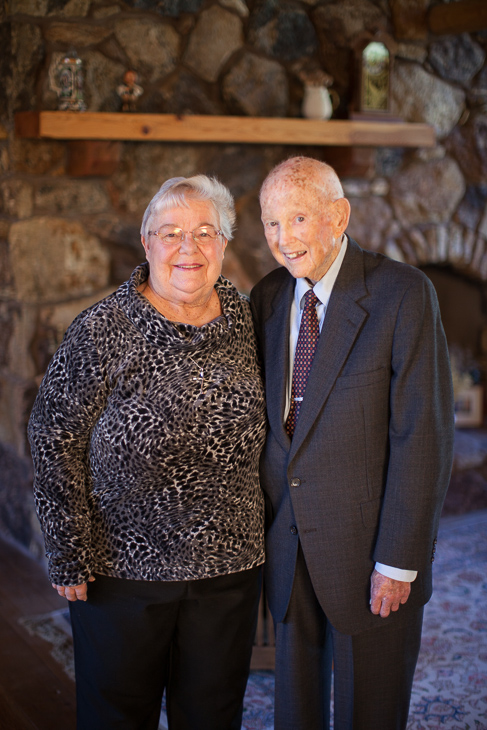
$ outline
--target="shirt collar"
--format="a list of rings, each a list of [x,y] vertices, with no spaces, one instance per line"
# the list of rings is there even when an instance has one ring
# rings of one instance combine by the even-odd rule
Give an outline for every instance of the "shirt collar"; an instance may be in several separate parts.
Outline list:
[[[322,278],[312,287],[307,278],[297,278],[295,289],[295,302],[298,309],[302,309],[304,305],[303,297],[310,288],[313,288],[316,295],[322,304],[326,307],[328,303],[335,282],[339,272],[346,252],[348,239],[344,233],[342,240],[340,251],[331,266]]]

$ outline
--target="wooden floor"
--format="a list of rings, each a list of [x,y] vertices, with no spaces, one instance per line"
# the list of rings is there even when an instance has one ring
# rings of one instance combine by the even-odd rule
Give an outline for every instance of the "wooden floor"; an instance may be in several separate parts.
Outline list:
[[[60,664],[50,656],[48,643],[28,633],[19,622],[20,618],[41,614],[66,607],[66,601],[58,597],[52,588],[42,567],[32,558],[0,537],[0,730],[75,730],[75,684],[64,672]]]

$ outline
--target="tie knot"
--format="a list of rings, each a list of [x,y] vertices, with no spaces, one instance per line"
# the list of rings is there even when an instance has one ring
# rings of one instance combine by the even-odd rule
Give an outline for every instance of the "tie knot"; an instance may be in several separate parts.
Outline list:
[[[308,310],[316,306],[320,301],[316,295],[313,289],[309,289],[306,293],[305,295],[305,299],[304,310]]]

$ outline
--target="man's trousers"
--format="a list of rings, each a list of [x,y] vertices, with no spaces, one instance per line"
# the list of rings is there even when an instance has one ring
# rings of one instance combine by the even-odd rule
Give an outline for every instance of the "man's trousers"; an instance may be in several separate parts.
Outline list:
[[[401,606],[395,622],[351,636],[340,633],[330,624],[315,595],[301,548],[298,553],[295,577],[290,602],[284,621],[276,624],[276,677],[275,730],[329,730],[330,716],[330,695],[333,665],[334,730],[402,730],[406,728],[413,678],[420,646],[423,614],[423,609],[401,613]]]

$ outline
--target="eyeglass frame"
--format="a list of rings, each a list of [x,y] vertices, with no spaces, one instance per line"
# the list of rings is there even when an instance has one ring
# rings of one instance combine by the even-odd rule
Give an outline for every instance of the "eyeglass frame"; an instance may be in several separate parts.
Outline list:
[[[148,231],[148,236],[155,235],[161,243],[166,246],[169,246],[182,243],[186,239],[186,235],[190,233],[192,236],[194,242],[201,245],[207,245],[210,241],[212,242],[220,236],[224,236],[223,231],[217,229],[211,224],[204,224],[190,231],[185,231],[177,226],[168,231],[168,235],[177,231],[180,231],[183,236],[180,240],[168,242],[161,236],[158,234],[161,228],[169,224],[165,224],[155,231]],[[215,238],[210,237],[208,242],[198,240],[195,236],[195,232],[207,228],[214,229],[216,234]]]

